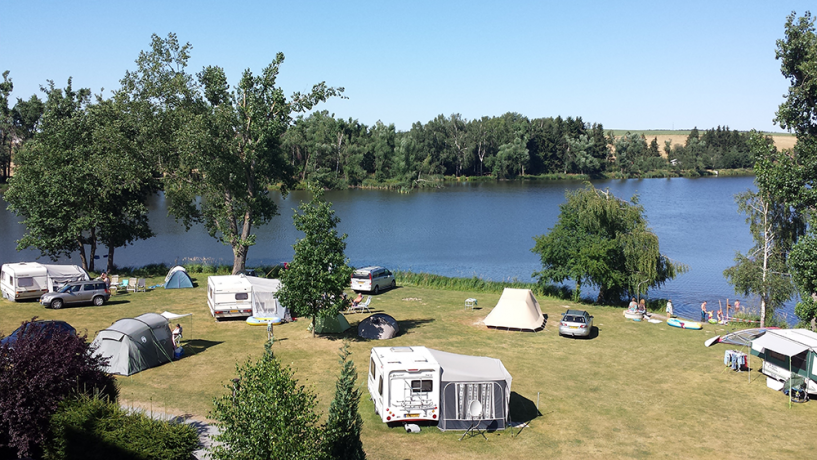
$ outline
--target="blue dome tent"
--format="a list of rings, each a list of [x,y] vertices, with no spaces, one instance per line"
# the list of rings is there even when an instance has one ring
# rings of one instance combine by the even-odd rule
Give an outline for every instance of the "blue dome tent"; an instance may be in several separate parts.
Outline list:
[[[193,284],[192,280],[183,266],[176,266],[169,271],[165,279],[164,284],[165,289],[188,288],[192,288]]]

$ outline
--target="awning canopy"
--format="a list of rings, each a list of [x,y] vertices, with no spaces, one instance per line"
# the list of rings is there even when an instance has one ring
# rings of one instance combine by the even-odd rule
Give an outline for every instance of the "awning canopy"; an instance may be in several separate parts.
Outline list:
[[[779,336],[768,333],[752,341],[752,349],[758,352],[763,352],[767,350],[773,351],[790,357],[792,357],[811,349],[806,345],[789,340]]]

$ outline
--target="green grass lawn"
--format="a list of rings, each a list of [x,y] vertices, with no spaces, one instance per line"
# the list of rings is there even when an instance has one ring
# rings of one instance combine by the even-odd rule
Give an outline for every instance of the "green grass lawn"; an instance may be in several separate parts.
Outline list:
[[[586,307],[595,317],[596,332],[590,340],[559,338],[556,325],[566,302],[540,297],[542,309],[550,318],[546,330],[535,334],[489,330],[479,323],[497,302],[499,294],[401,287],[372,298],[372,310],[395,316],[403,330],[400,336],[387,342],[357,341],[352,330],[348,336],[363,395],[360,410],[364,420],[363,442],[371,459],[467,459],[486,456],[522,458],[572,457],[763,458],[811,458],[814,454],[817,442],[812,434],[817,420],[817,402],[789,406],[785,396],[766,387],[764,377],[756,371],[738,374],[722,366],[724,346],[704,347],[705,339],[725,332],[723,326],[707,325],[703,331],[679,330],[664,324],[626,322],[619,307]],[[0,330],[6,334],[30,317],[65,320],[81,330],[87,330],[89,338],[116,320],[148,312],[193,313],[192,324],[184,322],[187,356],[182,360],[119,379],[122,401],[171,413],[207,417],[212,401],[235,374],[235,363],[260,356],[266,337],[266,328],[248,326],[243,320],[214,322],[205,303],[206,275],[192,274],[198,288],[119,294],[103,307],[88,306],[51,310],[32,302],[16,303],[0,300]],[[365,383],[369,351],[372,346],[404,346],[421,345],[451,352],[500,358],[513,377],[511,417],[530,421],[527,428],[489,433],[487,442],[480,437],[459,441],[459,432],[442,433],[434,427],[423,427],[421,434],[408,434],[400,428],[390,429],[375,416]],[[337,353],[342,341],[335,337],[313,337],[306,329],[307,319],[276,327],[274,353],[285,363],[292,366],[299,381],[317,393],[324,415],[331,401],[339,368]],[[465,311],[462,304],[468,296],[479,299],[478,309]],[[368,315],[358,314],[346,317],[353,326]],[[753,369],[761,360],[751,359]],[[147,285],[162,282],[153,278]]]

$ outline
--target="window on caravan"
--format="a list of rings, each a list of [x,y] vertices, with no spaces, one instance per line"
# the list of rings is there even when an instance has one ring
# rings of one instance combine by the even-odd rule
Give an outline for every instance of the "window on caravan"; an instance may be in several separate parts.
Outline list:
[[[383,389],[383,378],[384,377],[380,376],[378,384],[378,392],[382,397]]]
[[[370,361],[370,374],[373,379],[375,375],[375,363],[373,358],[371,358]]]
[[[31,277],[19,277],[18,280],[18,286],[21,287],[30,287],[34,285],[33,278]]]
[[[236,293],[235,296],[235,300],[247,300],[248,298],[248,293]]]
[[[433,390],[433,380],[412,380],[411,385],[412,393],[427,393]]]

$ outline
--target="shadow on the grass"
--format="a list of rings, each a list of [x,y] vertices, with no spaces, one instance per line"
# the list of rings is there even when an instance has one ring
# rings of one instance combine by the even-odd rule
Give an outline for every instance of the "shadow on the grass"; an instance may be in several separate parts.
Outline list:
[[[204,351],[209,348],[224,343],[220,341],[213,341],[198,339],[193,339],[191,340],[185,341],[183,345],[184,349],[185,356],[193,356]]]
[[[527,423],[543,414],[536,408],[536,403],[513,391],[512,391],[510,396],[509,409],[511,420],[516,423]]]

